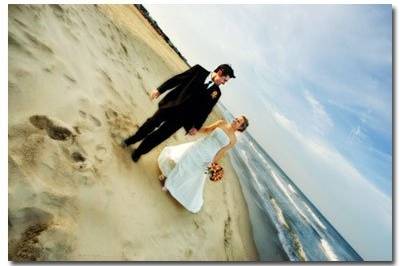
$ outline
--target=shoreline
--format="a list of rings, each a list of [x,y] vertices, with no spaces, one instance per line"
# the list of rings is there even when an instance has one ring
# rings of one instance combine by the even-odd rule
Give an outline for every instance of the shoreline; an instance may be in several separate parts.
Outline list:
[[[232,151],[227,154],[225,161],[229,163],[229,168],[232,168],[236,179],[240,188],[240,192],[245,200],[244,200],[247,216],[250,223],[251,236],[258,255],[258,261],[279,262],[283,262],[290,261],[286,253],[283,248],[279,238],[278,233],[270,217],[269,217],[260,210],[247,189],[246,181],[242,181],[241,177],[239,177],[240,171],[236,171],[234,167],[240,167],[237,165],[235,166],[234,152]],[[227,108],[222,105],[220,109],[218,105],[214,112],[215,112],[217,117],[225,119],[224,112],[221,108]],[[261,236],[267,236],[267,238],[261,238]]]

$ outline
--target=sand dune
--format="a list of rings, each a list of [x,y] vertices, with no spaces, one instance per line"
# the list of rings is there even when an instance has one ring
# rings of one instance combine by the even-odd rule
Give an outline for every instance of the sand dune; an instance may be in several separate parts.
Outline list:
[[[252,237],[247,209],[238,180],[228,160],[224,160],[226,178],[220,183],[206,183],[205,202],[202,211],[195,215],[187,211],[168,194],[162,192],[157,177],[159,173],[156,158],[165,145],[190,141],[196,138],[185,136],[182,130],[145,156],[136,164],[131,161],[129,150],[122,149],[119,144],[122,139],[128,136],[156,110],[157,105],[148,98],[150,90],[172,75],[184,70],[188,67],[154,30],[134,6],[52,5],[9,5],[9,12],[9,191],[9,259],[14,261],[27,260],[186,260],[257,260],[257,254]],[[214,112],[207,122],[218,119],[218,114]]]

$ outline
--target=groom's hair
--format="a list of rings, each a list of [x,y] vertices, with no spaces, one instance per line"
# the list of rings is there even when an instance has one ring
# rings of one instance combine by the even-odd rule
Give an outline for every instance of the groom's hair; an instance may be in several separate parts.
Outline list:
[[[234,72],[232,68],[229,64],[221,64],[223,65],[219,65],[214,71],[214,72],[218,72],[220,69],[222,72],[222,76],[229,76],[231,78],[235,78]]]

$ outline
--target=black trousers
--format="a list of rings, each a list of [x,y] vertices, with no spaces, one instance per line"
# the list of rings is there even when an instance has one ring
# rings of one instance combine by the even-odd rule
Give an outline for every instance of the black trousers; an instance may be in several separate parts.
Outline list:
[[[147,119],[145,123],[142,125],[134,135],[126,139],[125,142],[128,146],[142,140],[143,140],[136,150],[135,154],[139,155],[145,154],[169,137],[179,129],[183,126],[183,122],[171,113],[164,110],[159,110],[155,112],[153,116]]]

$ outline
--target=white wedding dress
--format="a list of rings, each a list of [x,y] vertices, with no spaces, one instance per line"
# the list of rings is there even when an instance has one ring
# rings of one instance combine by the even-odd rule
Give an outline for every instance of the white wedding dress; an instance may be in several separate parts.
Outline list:
[[[195,141],[178,145],[165,147],[160,154],[158,158],[159,167],[163,175],[167,177],[165,182],[165,186],[174,198],[180,202],[185,208],[194,213],[199,212],[203,204],[203,193],[205,182],[207,178],[207,167],[212,161],[219,150],[229,144],[230,140],[226,133],[220,128],[215,128],[210,134]]]

